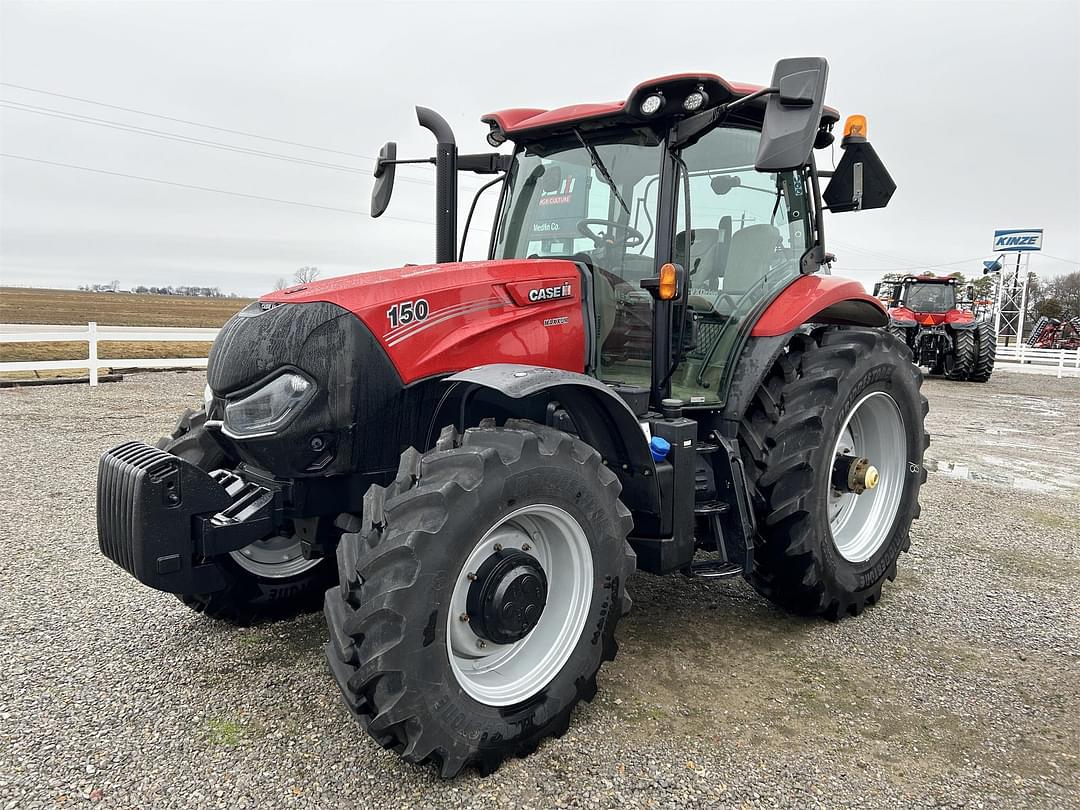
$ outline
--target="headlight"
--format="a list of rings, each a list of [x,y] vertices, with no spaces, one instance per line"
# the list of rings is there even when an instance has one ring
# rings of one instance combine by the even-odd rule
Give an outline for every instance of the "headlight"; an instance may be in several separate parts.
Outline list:
[[[228,435],[240,438],[264,435],[274,432],[284,426],[314,395],[315,387],[307,378],[295,373],[285,373],[275,378],[248,396],[229,403],[225,406],[223,431]]]

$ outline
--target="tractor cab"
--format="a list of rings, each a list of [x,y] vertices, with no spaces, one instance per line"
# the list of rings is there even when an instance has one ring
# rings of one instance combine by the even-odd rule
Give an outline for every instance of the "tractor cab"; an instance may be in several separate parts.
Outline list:
[[[512,156],[460,156],[456,168],[487,167],[501,161],[506,170],[489,252],[489,260],[562,259],[584,267],[591,309],[588,369],[605,384],[645,388],[654,407],[669,396],[706,408],[723,405],[738,355],[767,306],[801,276],[828,272],[831,258],[824,249],[823,210],[852,211],[885,206],[896,187],[866,138],[866,118],[854,115],[844,129],[844,158],[834,172],[818,172],[812,151],[832,145],[839,112],[823,104],[827,67],[823,59],[805,58],[778,62],[771,88],[734,83],[712,74],[680,74],[640,82],[622,102],[574,105],[553,110],[515,108],[483,115],[491,145],[514,142]],[[847,316],[824,315],[823,320],[885,325],[876,300],[848,289]],[[397,147],[388,142],[377,166],[371,211],[378,217],[388,204]],[[436,133],[440,151],[453,135],[429,110],[418,110],[422,122]],[[455,210],[454,173],[446,173],[446,194],[440,193],[439,212]],[[818,184],[822,175],[833,178],[823,198]],[[454,231],[449,223],[439,229],[440,239]]]
[[[556,135],[523,143],[513,158],[494,246],[494,258],[567,258],[591,269],[596,313],[597,376],[605,382],[650,387],[654,363],[653,314],[659,300],[648,286],[666,262],[673,264],[686,294],[673,304],[673,344],[682,344],[681,362],[671,377],[671,395],[692,403],[718,402],[722,375],[731,359],[731,345],[751,311],[800,275],[800,260],[814,240],[808,175],[805,170],[761,173],[753,166],[761,134],[746,121],[741,125],[719,126],[673,156],[663,138],[649,127],[613,127],[608,131]],[[673,179],[664,184],[664,171],[680,175],[677,190]]]

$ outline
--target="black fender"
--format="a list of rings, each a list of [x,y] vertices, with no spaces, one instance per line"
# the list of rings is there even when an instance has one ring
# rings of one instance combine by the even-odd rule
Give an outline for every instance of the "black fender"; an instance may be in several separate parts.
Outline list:
[[[516,364],[492,364],[472,368],[445,378],[446,383],[463,383],[470,387],[462,394],[463,400],[479,389],[486,389],[513,400],[542,400],[544,406],[555,401],[568,412],[581,439],[599,451],[606,463],[619,477],[623,486],[622,499],[630,509],[655,514],[660,512],[660,496],[654,461],[638,419],[626,402],[607,386],[590,376],[558,369]]]
[[[912,328],[918,326],[917,322],[915,320],[890,318],[889,325],[907,328]]]
[[[723,431],[724,435],[730,438],[736,438],[739,424],[759,386],[779,356],[786,348],[792,337],[798,329],[781,335],[761,337],[749,337],[735,367],[728,390],[728,395],[722,411]]]

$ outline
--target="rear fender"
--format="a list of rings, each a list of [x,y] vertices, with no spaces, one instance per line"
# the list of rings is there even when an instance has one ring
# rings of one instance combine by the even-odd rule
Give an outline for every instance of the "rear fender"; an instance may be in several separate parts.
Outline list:
[[[512,412],[523,413],[543,412],[549,403],[556,402],[569,413],[580,437],[600,453],[611,470],[617,474],[623,486],[622,499],[631,510],[657,514],[660,510],[660,498],[655,466],[643,431],[636,416],[626,402],[608,387],[588,375],[551,368],[512,364],[493,364],[473,368],[446,378],[446,383],[463,383],[470,386],[462,396],[466,400],[478,390],[485,389],[512,400]]]
[[[964,321],[946,322],[945,326],[952,330],[970,330],[975,328],[978,322],[973,320],[969,321]]]
[[[774,337],[786,334],[807,323],[852,325],[874,327],[885,327],[889,321],[886,308],[879,300],[866,293],[861,283],[833,276],[805,275],[794,280],[768,306],[755,324],[751,332],[751,337]]]

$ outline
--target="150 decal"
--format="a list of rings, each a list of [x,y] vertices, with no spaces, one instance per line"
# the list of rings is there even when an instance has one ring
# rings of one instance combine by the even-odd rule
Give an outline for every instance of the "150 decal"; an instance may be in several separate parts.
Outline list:
[[[428,303],[424,298],[396,303],[389,307],[386,314],[391,329],[417,321],[424,321],[428,316],[430,311]]]

